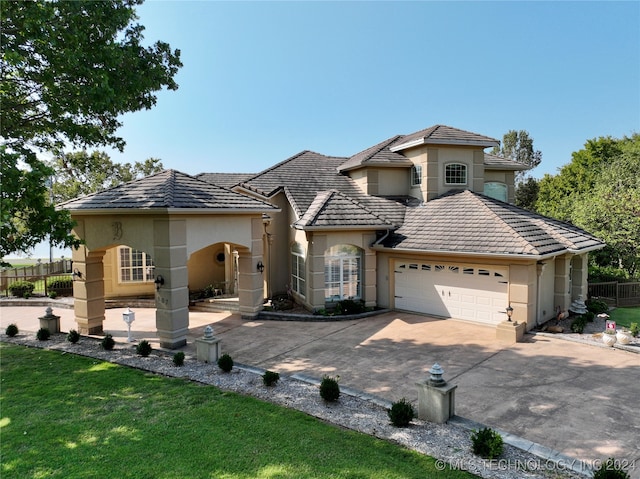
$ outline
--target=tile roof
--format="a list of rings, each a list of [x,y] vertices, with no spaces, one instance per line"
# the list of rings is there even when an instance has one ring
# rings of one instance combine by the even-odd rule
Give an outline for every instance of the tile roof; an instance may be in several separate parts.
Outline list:
[[[254,176],[256,173],[200,173],[194,177],[212,184],[226,188],[231,188],[248,179]]]
[[[387,198],[371,196],[364,193],[351,178],[345,175],[338,173],[337,169],[346,159],[342,157],[331,157],[308,151],[304,151],[260,173],[238,186],[268,198],[279,192],[285,192],[298,218],[302,218],[316,198],[318,192],[337,190],[343,195],[359,203],[384,218],[390,224],[398,226],[402,223],[404,216],[405,204],[409,197],[395,198]]]
[[[487,147],[499,146],[499,141],[493,138],[462,130],[444,125],[436,125],[425,129],[399,138],[390,146],[390,150],[394,152],[403,150],[415,146],[423,144],[457,145],[463,145]]]
[[[265,202],[242,195],[228,189],[211,184],[175,170],[165,170],[159,173],[136,180],[96,193],[62,203],[57,207],[73,211],[125,209],[133,210],[174,209],[252,211],[268,211],[276,208]]]
[[[531,169],[528,165],[506,158],[499,156],[491,154],[485,153],[484,158],[484,164],[486,169],[512,170],[517,171],[521,171]]]
[[[407,209],[404,225],[378,243],[382,248],[435,252],[530,256],[534,257],[556,254],[563,251],[577,251],[594,249],[604,246],[598,239],[573,225],[548,218],[468,190],[457,190],[445,194],[420,206]]]
[[[319,192],[302,218],[293,224],[295,228],[302,229],[308,229],[316,227],[329,228],[343,228],[356,229],[360,228],[389,229],[393,226],[388,221],[358,202],[335,190]]]
[[[397,135],[378,144],[364,150],[352,156],[337,169],[342,172],[364,166],[377,166],[410,167],[414,164],[408,158],[398,153],[392,152],[388,147],[403,136]]]

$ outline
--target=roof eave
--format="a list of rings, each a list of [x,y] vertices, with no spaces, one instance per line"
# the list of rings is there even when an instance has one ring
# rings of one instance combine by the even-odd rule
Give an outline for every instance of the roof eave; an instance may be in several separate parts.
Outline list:
[[[175,208],[113,208],[77,209],[67,209],[73,215],[97,216],[102,215],[120,215],[124,214],[135,215],[139,215],[178,214],[183,215],[187,214],[192,215],[233,215],[244,214],[248,215],[255,214],[260,214],[272,212],[280,212],[281,210],[275,206],[270,208],[267,205],[263,208]]]
[[[445,140],[441,140],[420,138],[420,139],[390,147],[390,151],[396,152],[408,149],[414,147],[427,144],[463,146],[482,146],[483,148],[500,146],[498,141],[482,140],[457,140],[453,139]]]
[[[296,230],[311,231],[372,231],[387,230],[392,227],[383,225],[379,226],[367,225],[356,225],[358,226],[349,225],[339,226],[341,225],[331,226],[310,226],[300,225],[295,223],[290,226]]]
[[[365,162],[355,165],[344,168],[338,167],[337,171],[341,173],[370,167],[385,168],[405,168],[413,166],[413,162],[407,159],[406,161],[396,160],[398,161],[382,162]]]
[[[514,258],[528,260],[534,260],[538,261],[548,259],[557,256],[566,252],[566,250],[554,251],[556,252],[540,255],[542,254],[526,254],[504,253],[489,253],[462,251],[438,250],[427,250],[407,248],[390,248],[379,244],[375,244],[370,248],[377,251],[395,252],[415,254],[433,254],[466,257],[475,257],[499,259],[508,259],[513,260]]]

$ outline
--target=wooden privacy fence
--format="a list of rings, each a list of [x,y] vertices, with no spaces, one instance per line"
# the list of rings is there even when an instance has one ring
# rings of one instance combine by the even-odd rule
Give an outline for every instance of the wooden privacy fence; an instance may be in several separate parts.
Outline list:
[[[588,283],[588,294],[589,298],[598,298],[603,300],[612,305],[619,306],[640,306],[640,282],[604,282],[600,283]]]
[[[72,261],[68,259],[62,260],[50,263],[38,263],[32,266],[17,268],[5,269],[0,272],[0,293],[10,295],[9,287],[13,282],[24,280],[34,283],[35,287],[32,294],[48,295],[53,290],[59,295],[64,296],[73,294],[73,290],[71,281]]]

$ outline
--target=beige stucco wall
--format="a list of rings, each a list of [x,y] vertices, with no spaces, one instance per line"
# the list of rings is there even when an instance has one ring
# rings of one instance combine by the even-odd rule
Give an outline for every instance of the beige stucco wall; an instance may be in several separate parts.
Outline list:
[[[153,282],[139,283],[141,282],[121,282],[120,279],[118,259],[118,247],[107,249],[103,258],[104,272],[104,286],[105,298],[110,299],[121,297],[128,297],[153,296],[155,289]]]
[[[552,259],[543,262],[544,264],[539,280],[540,289],[539,296],[539,306],[538,323],[541,324],[555,317],[555,299],[554,292],[555,270],[555,261]]]
[[[378,194],[384,196],[401,196],[409,194],[410,184],[411,181],[410,176],[411,168],[380,168],[378,174]]]

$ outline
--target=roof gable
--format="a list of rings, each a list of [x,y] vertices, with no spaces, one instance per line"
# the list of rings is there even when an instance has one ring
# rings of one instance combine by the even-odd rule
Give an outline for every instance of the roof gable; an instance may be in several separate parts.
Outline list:
[[[388,147],[403,136],[397,135],[378,144],[368,148],[352,156],[337,169],[342,172],[366,166],[403,167],[409,167],[413,164],[409,159],[402,155],[391,151]]]
[[[274,210],[273,206],[265,202],[248,197],[198,179],[175,170],[164,170],[164,171],[102,191],[62,203],[57,207],[74,211],[126,209],[133,210],[178,209],[202,210],[263,211]]]

